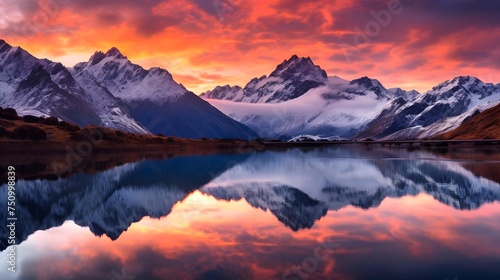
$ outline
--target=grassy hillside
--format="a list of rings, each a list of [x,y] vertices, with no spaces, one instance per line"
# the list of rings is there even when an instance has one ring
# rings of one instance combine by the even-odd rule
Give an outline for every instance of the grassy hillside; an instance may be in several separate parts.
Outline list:
[[[484,111],[465,122],[461,126],[454,130],[450,132],[433,137],[434,139],[441,140],[472,140],[495,139],[500,139],[500,104],[494,107]]]

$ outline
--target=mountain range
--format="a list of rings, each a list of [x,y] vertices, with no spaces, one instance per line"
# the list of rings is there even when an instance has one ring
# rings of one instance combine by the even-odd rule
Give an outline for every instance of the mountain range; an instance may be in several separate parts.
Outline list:
[[[452,131],[476,115],[500,103],[500,84],[485,83],[476,77],[462,76],[443,82],[425,93],[397,88],[388,89],[375,79],[364,77],[349,81],[336,76],[330,76],[310,59],[294,55],[280,64],[268,75],[251,79],[244,87],[227,85],[219,86],[198,96],[177,82],[167,70],[156,67],[147,70],[133,63],[116,48],[112,48],[106,52],[95,52],[89,60],[70,67],[45,59],[38,59],[19,47],[13,47],[0,39],[0,107],[13,107],[20,115],[53,116],[80,126],[95,125],[141,134],[149,133],[198,139],[209,138],[253,139],[258,138],[289,140],[303,137],[315,139],[370,139],[391,140],[424,139]]]
[[[468,76],[460,76],[444,82],[422,94],[414,90],[408,91],[399,88],[387,89],[378,80],[365,77],[349,81],[334,76],[330,77],[309,58],[300,58],[293,55],[289,60],[285,60],[268,76],[252,79],[244,88],[226,85],[200,95],[229,116],[245,124],[257,132],[261,137],[287,140],[305,135],[314,139],[362,139],[369,138],[385,140],[406,139],[421,139],[453,130],[475,115],[500,103],[500,86],[483,82],[477,78]]]
[[[54,116],[81,126],[96,125],[137,133],[150,133],[189,138],[219,138],[252,139],[257,136],[251,129],[233,120],[176,82],[167,70],[159,68],[145,69],[131,62],[114,47],[105,53],[97,51],[88,62],[79,63],[70,69],[61,64],[45,59],[38,59],[19,47],[13,47],[0,39],[0,107],[13,107],[20,115]]]
[[[69,219],[99,236],[105,235],[115,240],[134,223],[145,217],[158,218],[168,216],[176,203],[180,203],[195,190],[221,201],[242,200],[255,208],[270,212],[285,226],[294,231],[310,228],[330,211],[337,211],[349,205],[364,209],[378,207],[383,200],[389,197],[400,197],[422,193],[428,194],[440,202],[460,210],[474,210],[487,203],[500,201],[500,183],[479,176],[466,169],[458,160],[444,160],[428,152],[410,152],[406,150],[344,148],[277,151],[260,153],[179,157],[158,161],[153,160],[126,164],[106,171],[89,174],[80,173],[69,177],[52,180],[43,179],[19,180],[16,185],[17,245],[37,231],[58,227]],[[5,184],[0,186],[0,210],[0,218],[6,220],[7,188]],[[2,227],[0,231],[0,252],[7,247],[8,228]]]

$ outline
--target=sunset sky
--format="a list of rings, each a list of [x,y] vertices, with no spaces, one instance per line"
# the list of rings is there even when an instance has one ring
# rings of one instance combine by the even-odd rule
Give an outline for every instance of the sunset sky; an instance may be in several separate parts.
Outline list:
[[[0,0],[0,37],[12,45],[20,45],[37,57],[60,61],[69,66],[88,59],[97,50],[105,51],[114,46],[135,63],[145,67],[160,66],[169,70],[177,81],[198,94],[217,85],[227,84],[244,86],[251,78],[268,74],[280,63],[294,54],[301,56],[309,56],[329,74],[351,79],[367,76],[378,79],[388,88],[397,86],[407,89],[427,90],[441,82],[458,75],[474,75],[486,82],[500,83],[500,15],[500,1],[482,0],[400,0],[325,0],[315,1],[289,0],[25,0]]]
[[[169,215],[160,219],[146,218],[134,224],[114,242],[107,237],[97,238],[85,227],[80,227],[69,221],[62,226],[43,231],[38,231],[22,244],[19,249],[24,279],[111,279],[110,272],[113,267],[121,274],[120,268],[127,268],[125,275],[136,276],[135,279],[191,279],[195,275],[214,270],[225,276],[216,279],[254,279],[257,274],[262,279],[285,279],[282,275],[294,265],[299,265],[304,258],[314,255],[314,250],[326,240],[341,245],[330,253],[324,262],[320,261],[316,277],[323,273],[334,279],[364,279],[373,277],[373,272],[384,271],[384,267],[391,267],[394,274],[414,268],[419,277],[436,269],[436,265],[448,261],[463,265],[449,269],[455,275],[465,275],[482,262],[487,271],[495,271],[494,260],[500,253],[496,244],[500,213],[498,205],[490,204],[473,211],[460,211],[439,203],[428,195],[409,196],[399,199],[389,198],[384,200],[379,207],[366,210],[350,206],[337,211],[332,211],[318,221],[311,229],[294,232],[282,224],[271,212],[251,207],[245,200],[227,202],[217,201],[196,191],[181,203],[176,204]],[[198,198],[206,202],[200,205]]]

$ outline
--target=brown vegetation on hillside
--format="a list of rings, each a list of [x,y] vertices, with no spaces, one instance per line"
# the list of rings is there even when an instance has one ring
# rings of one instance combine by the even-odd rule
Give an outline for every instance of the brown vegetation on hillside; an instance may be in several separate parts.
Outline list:
[[[500,104],[494,107],[484,111],[465,122],[461,126],[454,130],[450,132],[433,137],[434,139],[439,140],[479,140],[500,139]]]
[[[33,154],[42,154],[67,153],[68,149],[89,149],[93,154],[101,152],[105,153],[136,150],[142,152],[168,150],[185,150],[198,151],[209,149],[220,149],[242,147],[248,144],[246,141],[236,140],[205,139],[201,140],[194,140],[160,135],[144,134],[136,134],[95,126],[87,126],[83,128],[65,121],[60,121],[54,117],[19,116],[15,110],[10,108],[0,108],[0,153]]]

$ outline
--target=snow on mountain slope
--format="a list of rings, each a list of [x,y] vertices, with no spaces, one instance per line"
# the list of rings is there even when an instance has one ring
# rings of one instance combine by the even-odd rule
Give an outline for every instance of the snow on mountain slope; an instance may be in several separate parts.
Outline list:
[[[150,132],[141,124],[132,117],[127,107],[122,101],[111,94],[106,88],[102,86],[87,72],[83,72],[79,73],[74,73],[74,77],[78,82],[89,94],[87,97],[87,101],[93,106],[94,111],[98,112],[105,126],[129,132],[146,133]]]
[[[369,131],[372,137],[382,139],[411,139],[431,137],[436,134],[440,134],[457,128],[463,122],[479,112],[492,107],[500,103],[500,88],[490,83],[484,83],[475,77],[465,76],[461,76],[442,83],[424,94],[419,96],[411,102],[405,103],[400,103],[401,107],[392,110],[389,114],[386,112],[377,117],[374,121],[367,125],[367,128],[360,135],[367,135],[366,131]]]
[[[265,76],[251,80],[244,88],[237,86],[228,86],[218,87],[201,95],[213,105],[232,118],[248,126],[258,133],[261,138],[278,138],[284,140],[288,140],[304,135],[327,139],[350,138],[354,136],[386,108],[393,99],[400,98],[405,101],[414,100],[418,95],[417,91],[407,91],[397,88],[388,90],[377,80],[364,77],[351,81],[344,80],[336,76],[328,77],[325,71],[315,65],[310,58],[301,58],[293,56],[286,60],[273,71],[269,77]]]
[[[2,40],[0,50],[0,86],[1,99],[0,104],[4,107],[14,107],[21,115],[54,116],[75,123],[81,126],[90,125],[99,125],[130,132],[143,133],[149,132],[135,121],[128,113],[123,104],[108,92],[89,90],[82,88],[81,84],[90,87],[96,82],[91,80],[86,80],[82,83],[76,81],[69,71],[61,64],[45,59],[38,59],[18,47],[11,47]]]
[[[325,84],[328,78],[326,72],[312,62],[311,58],[300,58],[295,55],[289,59],[280,64],[270,75],[252,79],[243,89],[238,86],[232,87],[231,86],[217,87],[214,90],[203,93],[199,96],[208,99],[230,100],[236,102],[259,103],[279,103],[294,99],[299,97],[311,89],[319,87]]]
[[[500,104],[492,108],[486,110],[476,115],[472,118],[464,122],[461,126],[454,130],[447,133],[436,136],[433,138],[441,140],[445,139],[450,140],[460,140],[483,139],[500,139]]]
[[[131,62],[114,47],[105,53],[97,52],[86,62],[79,63],[70,70],[75,77],[93,77],[101,86],[106,88],[113,95],[121,99],[127,106],[133,117],[151,132],[187,138],[218,138],[251,139],[258,137],[252,130],[228,117],[205,101],[175,82],[172,76],[167,70],[159,68],[152,68],[147,70]]]
[[[457,77],[441,84],[424,94],[414,91],[406,91],[399,88],[385,89],[379,81],[365,77],[349,82],[336,77],[326,77],[326,73],[308,58],[299,58],[295,56],[279,65],[271,75],[253,79],[245,88],[225,86],[216,88],[201,95],[222,111],[236,120],[246,124],[264,138],[278,138],[286,140],[303,135],[308,135],[319,138],[372,138],[389,140],[425,138],[452,130],[474,115],[500,103],[500,86],[491,84],[487,84],[474,77]],[[297,86],[301,82],[307,84],[309,80],[318,83],[311,87]],[[295,85],[293,93],[281,91],[291,85]]]
[[[239,86],[233,86],[227,85],[223,86],[218,86],[216,87],[212,90],[206,91],[199,96],[208,99],[227,100],[231,100],[233,101],[242,99],[244,94],[243,92],[243,88]]]
[[[83,97],[85,93],[79,89],[71,79],[67,81],[69,86],[60,85],[53,80],[51,74],[55,74],[56,79],[58,74],[51,72],[58,69],[44,69],[44,62],[34,57],[20,47],[12,47],[2,40],[0,40],[0,106],[15,108],[20,115],[30,114],[35,115],[54,116],[64,120],[72,122],[82,126],[90,124],[99,125],[103,124],[99,116],[93,111],[91,106],[85,101]]]
[[[391,91],[396,97],[402,97],[405,101],[409,101],[413,100],[421,94],[418,91],[414,90],[407,91],[400,88],[392,88],[387,90]]]
[[[350,82],[336,77],[332,77],[325,81],[325,85],[309,90],[298,98],[279,103],[252,103],[215,100],[209,100],[213,105],[229,116],[253,129],[263,138],[277,138],[288,140],[294,137],[305,134],[313,135],[323,138],[349,138],[356,134],[362,127],[374,119],[391,101],[398,94],[385,89],[378,81],[364,77]]]
[[[159,68],[153,68],[146,70],[138,65],[134,64],[130,61],[115,48],[111,48],[107,53],[97,52],[92,56],[88,62],[79,63],[72,68],[72,73],[88,72],[103,86],[107,88],[113,95],[127,102],[148,100],[153,102],[162,103],[176,100],[183,96],[187,91],[182,85],[176,83],[171,75],[167,70]]]
[[[99,85],[93,78],[85,74],[73,76],[61,63],[56,63],[45,59],[40,61],[46,71],[50,73],[52,80],[56,83],[63,89],[67,91],[72,95],[80,98],[85,101],[91,106],[93,111],[99,116],[104,126],[129,132],[140,133],[149,133],[149,131],[131,117],[127,109],[123,103],[104,88]]]

